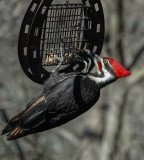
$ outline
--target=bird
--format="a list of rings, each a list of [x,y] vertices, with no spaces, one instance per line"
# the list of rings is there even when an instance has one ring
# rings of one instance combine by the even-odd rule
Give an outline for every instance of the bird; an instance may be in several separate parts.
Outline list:
[[[120,78],[125,77],[130,75],[131,73],[122,66],[117,60],[107,57],[102,57],[95,54],[91,54],[94,65],[96,69],[94,73],[89,72],[85,73],[80,72],[76,73],[77,72],[59,74],[59,68],[62,63],[62,60],[59,65],[52,73],[49,79],[46,80],[43,91],[37,97],[33,99],[27,104],[25,109],[20,113],[12,118],[5,127],[2,131],[2,135],[7,133],[7,140],[12,140],[32,134],[45,131],[62,125],[74,119],[87,111],[96,104],[100,96],[100,90],[104,87]]]

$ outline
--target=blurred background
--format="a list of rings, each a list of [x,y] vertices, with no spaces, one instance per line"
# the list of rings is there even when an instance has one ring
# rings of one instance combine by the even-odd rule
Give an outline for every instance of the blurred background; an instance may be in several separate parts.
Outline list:
[[[144,0],[105,0],[101,0],[105,15],[106,30],[105,37],[105,43],[101,55],[112,57],[116,59],[132,72],[132,76],[121,79],[103,89],[101,95],[99,102],[90,110],[76,119],[60,127],[41,133],[25,137],[15,141],[7,141],[5,136],[0,136],[0,160],[7,160],[11,159],[16,160],[137,160],[144,160],[144,93]],[[10,119],[16,114],[23,110],[28,101],[35,96],[38,92],[42,90],[42,86],[32,82],[31,80],[26,77],[20,66],[17,54],[17,46],[19,31],[23,17],[30,2],[29,0],[0,0],[0,132],[6,124],[6,118]]]

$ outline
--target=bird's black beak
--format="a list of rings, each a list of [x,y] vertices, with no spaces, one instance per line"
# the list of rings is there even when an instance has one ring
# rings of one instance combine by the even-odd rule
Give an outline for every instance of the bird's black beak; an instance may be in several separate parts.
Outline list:
[[[102,58],[98,55],[93,53],[93,52],[90,54],[96,67],[98,75],[99,74],[101,74],[100,67],[99,69],[99,64],[97,64],[102,62]]]
[[[94,55],[96,60],[99,62],[103,61],[102,60],[102,58],[98,55],[96,54]]]
[[[90,55],[93,59],[95,61],[101,62],[102,58],[98,55],[92,52],[91,51]]]

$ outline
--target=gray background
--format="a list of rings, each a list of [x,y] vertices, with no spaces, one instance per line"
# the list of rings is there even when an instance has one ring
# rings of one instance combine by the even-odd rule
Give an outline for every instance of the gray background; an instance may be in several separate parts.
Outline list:
[[[4,160],[11,159],[15,160],[19,159],[24,160],[137,160],[143,160],[144,136],[144,50],[144,0],[129,0],[125,1],[119,0],[106,0],[108,1],[101,0],[104,8],[106,25],[106,35],[104,47],[101,55],[113,57],[122,62],[122,52],[125,62],[125,67],[133,66],[131,68],[132,76],[119,80],[113,84],[103,89],[101,95],[99,102],[90,110],[76,119],[62,126],[55,129],[38,134],[28,136],[15,141],[8,142],[5,136],[0,136],[0,160]],[[42,87],[28,79],[22,70],[19,63],[17,55],[17,45],[20,26],[24,15],[27,8],[30,3],[28,0],[0,0],[0,130],[2,130],[6,123],[3,117],[3,112],[5,112],[9,119],[16,114],[22,111],[28,101],[41,91]]]

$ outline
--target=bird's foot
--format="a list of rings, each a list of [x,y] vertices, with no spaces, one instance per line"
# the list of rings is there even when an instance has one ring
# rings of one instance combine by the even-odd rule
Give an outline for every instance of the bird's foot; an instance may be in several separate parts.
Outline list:
[[[99,62],[101,66],[101,61],[98,55],[97,55],[92,52],[91,51],[90,55],[96,67],[96,71],[99,76],[101,73],[99,65]]]
[[[53,60],[55,60],[59,61],[59,63],[57,67],[52,71],[52,73],[57,72],[58,74],[59,70],[60,67],[64,61],[65,52],[64,51],[64,46],[62,42],[60,45],[60,57],[52,57]]]
[[[91,59],[90,58],[85,58],[85,59],[80,56],[79,55],[77,56],[77,60],[81,61],[84,64],[84,68],[83,71],[84,73],[88,73],[91,66]],[[86,60],[85,60],[86,59]]]

